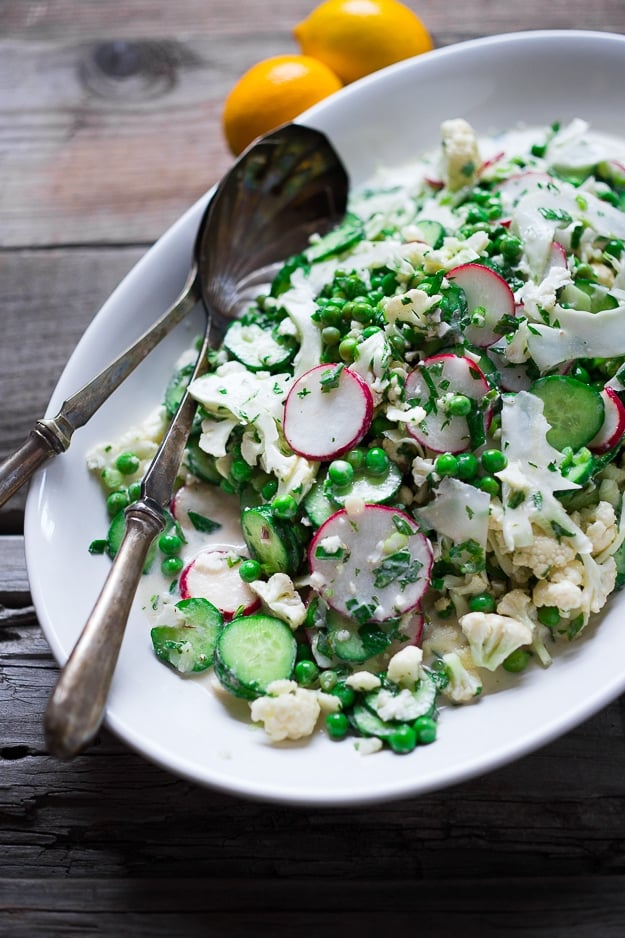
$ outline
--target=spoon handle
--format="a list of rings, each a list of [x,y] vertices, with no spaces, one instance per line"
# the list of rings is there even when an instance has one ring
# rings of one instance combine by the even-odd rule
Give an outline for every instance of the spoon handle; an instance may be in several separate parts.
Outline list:
[[[90,616],[61,674],[47,706],[44,722],[48,751],[59,758],[68,759],[77,754],[91,742],[100,727],[109,690],[130,611],[151,544],[165,526],[164,514],[158,507],[141,500],[126,510],[126,531],[106,581]]]
[[[188,315],[200,299],[200,287],[195,263],[181,293],[171,306],[138,340],[64,403],[55,418],[38,420],[23,445],[0,466],[0,507],[28,481],[36,469],[53,456],[63,453],[69,448],[73,432],[87,422],[110,395],[171,330]]]
[[[103,588],[49,700],[44,719],[48,751],[53,755],[67,759],[77,754],[91,742],[101,724],[108,694],[123,638],[126,625],[151,544],[166,525],[166,512],[197,406],[187,387],[162,442],[143,479],[141,498],[125,510],[126,531]],[[212,320],[208,316],[203,340],[190,383],[206,370]]]

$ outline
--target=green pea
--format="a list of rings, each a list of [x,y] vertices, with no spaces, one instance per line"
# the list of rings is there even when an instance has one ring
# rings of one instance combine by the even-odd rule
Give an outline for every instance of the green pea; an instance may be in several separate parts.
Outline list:
[[[498,247],[504,257],[508,260],[513,261],[519,258],[522,252],[522,248],[523,246],[521,240],[511,235],[503,235],[498,242]]]
[[[477,487],[481,490],[492,496],[499,496],[501,487],[499,480],[494,477],[496,476],[487,475],[480,478],[477,483]]]
[[[531,657],[530,652],[525,649],[519,648],[513,652],[504,660],[502,665],[505,670],[511,673],[518,673],[524,670],[527,666]]]
[[[584,383],[589,384],[591,381],[590,375],[587,369],[580,364],[576,363],[572,368],[570,372],[570,376]]]
[[[371,325],[362,330],[361,337],[363,341],[369,338],[373,335],[382,331],[380,327],[375,325]]]
[[[329,670],[322,671],[319,677],[320,688],[325,692],[329,693],[336,687],[338,680],[337,674],[334,670],[328,669]]]
[[[336,740],[341,740],[345,738],[349,729],[349,721],[345,714],[338,712],[327,714],[325,720],[326,729],[331,739]]]
[[[330,463],[328,470],[328,476],[332,483],[339,487],[345,487],[350,485],[354,479],[354,468],[348,460],[338,459]]]
[[[353,689],[343,681],[338,681],[331,690],[331,694],[339,698],[343,709],[351,707],[355,701],[355,693]]]
[[[275,497],[271,503],[272,512],[277,518],[286,520],[294,518],[298,510],[298,504],[294,497],[290,495],[283,495]]]
[[[471,412],[472,406],[472,402],[466,395],[460,394],[455,394],[450,397],[445,406],[446,411],[452,416],[466,416]]]
[[[278,481],[274,479],[271,479],[265,483],[261,489],[261,494],[263,498],[267,501],[271,501],[275,495],[277,491],[278,487]]]
[[[129,502],[133,502],[137,500],[141,497],[142,487],[141,482],[135,481],[128,486],[128,494]]]
[[[561,620],[561,616],[558,608],[554,606],[543,606],[538,608],[537,615],[539,622],[549,628],[554,628],[558,626]]]
[[[163,533],[158,540],[158,546],[160,551],[167,556],[176,556],[181,552],[182,546],[182,539],[177,534],[169,533]]]
[[[327,326],[322,331],[322,340],[325,345],[333,347],[340,344],[342,337],[341,331],[336,326]]]
[[[365,454],[363,450],[358,448],[354,448],[346,453],[344,459],[352,466],[355,471],[362,469],[365,458]]]
[[[507,458],[501,450],[495,449],[488,449],[482,452],[480,459],[482,466],[485,472],[492,474],[501,471],[507,466],[508,462]]]
[[[362,301],[353,301],[351,314],[353,319],[362,324],[369,324],[376,313],[373,308],[368,302],[360,300]]]
[[[417,744],[417,733],[413,726],[406,724],[401,724],[398,728],[391,733],[388,738],[388,742],[391,749],[398,754],[405,754],[413,751]]]
[[[311,660],[301,659],[295,666],[293,673],[294,677],[298,684],[304,687],[310,687],[317,682],[319,675],[319,669],[315,662]]]
[[[435,471],[438,475],[445,476],[453,476],[456,474],[458,466],[458,459],[453,453],[443,453],[436,457],[434,464]]]
[[[365,469],[370,475],[379,476],[385,475],[388,472],[390,463],[389,458],[384,450],[380,447],[372,447],[367,452],[365,456]]]
[[[237,482],[247,482],[252,477],[253,469],[244,459],[238,458],[240,459],[234,459],[230,468],[230,476]]]
[[[488,593],[481,593],[473,596],[468,600],[468,604],[470,611],[474,612],[491,613],[495,611],[496,607],[496,602],[493,596]]]
[[[356,338],[349,337],[342,340],[338,349],[340,358],[346,362],[350,362],[354,361],[355,356],[358,343]]]
[[[174,556],[175,557],[166,557],[161,564],[161,571],[166,576],[175,576],[182,571],[184,565],[182,559]]]
[[[247,559],[242,561],[239,567],[239,575],[242,580],[248,584],[261,578],[261,566],[258,561],[251,559]]]
[[[457,458],[457,467],[456,474],[459,479],[467,481],[473,479],[477,475],[478,469],[478,461],[476,456],[471,453],[461,453]]]
[[[319,318],[324,327],[337,327],[342,323],[343,315],[342,304],[337,304],[332,302],[319,310]]]
[[[115,464],[116,467],[122,475],[132,475],[138,471],[140,464],[140,460],[134,453],[128,452],[122,452],[117,458]]]
[[[437,722],[431,717],[424,715],[416,719],[413,724],[417,739],[417,744],[422,745],[426,745],[435,741],[437,736]]]
[[[129,499],[127,490],[118,490],[120,491],[112,492],[107,498],[106,503],[108,515],[112,518],[129,505]]]

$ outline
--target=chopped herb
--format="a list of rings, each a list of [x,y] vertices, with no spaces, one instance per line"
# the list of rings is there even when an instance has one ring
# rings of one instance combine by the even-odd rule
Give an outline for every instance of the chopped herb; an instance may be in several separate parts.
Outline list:
[[[218,530],[223,526],[219,523],[214,521],[195,511],[189,510],[188,513],[189,520],[194,528],[201,533],[212,533]]]
[[[344,367],[345,367],[343,363],[338,363],[335,367],[324,371],[320,381],[323,393],[327,393],[334,389],[338,388],[341,374]]]

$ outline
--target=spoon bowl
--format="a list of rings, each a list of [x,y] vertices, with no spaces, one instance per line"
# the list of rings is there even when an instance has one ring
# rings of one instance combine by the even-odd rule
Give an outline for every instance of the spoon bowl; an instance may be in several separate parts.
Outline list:
[[[206,370],[209,342],[222,337],[227,325],[236,316],[240,282],[255,273],[284,258],[288,244],[290,251],[303,249],[313,231],[324,232],[343,216],[347,199],[347,175],[326,138],[311,128],[287,125],[250,146],[216,190],[202,218],[195,241],[194,263],[179,305],[200,294],[205,309],[206,327],[191,381]],[[197,405],[186,389],[162,442],[143,479],[141,497],[125,510],[125,533],[97,601],[49,699],[44,721],[48,751],[62,758],[72,758],[92,741],[101,724],[126,625],[151,544],[165,526],[172,492]]]

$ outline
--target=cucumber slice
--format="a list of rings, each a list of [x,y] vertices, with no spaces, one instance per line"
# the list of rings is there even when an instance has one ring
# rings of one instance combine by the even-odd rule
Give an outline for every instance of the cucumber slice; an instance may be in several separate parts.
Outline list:
[[[168,417],[173,417],[182,399],[183,395],[190,380],[195,366],[195,362],[190,362],[174,373],[169,382],[166,389],[164,399],[164,404]]]
[[[560,451],[567,447],[577,450],[589,443],[599,431],[603,423],[605,411],[603,400],[599,391],[576,379],[565,375],[551,375],[539,379],[530,386],[530,392],[541,399],[544,405],[543,413],[545,418],[550,425],[550,429],[547,433],[547,440],[552,446]]]
[[[310,520],[315,527],[322,525],[336,510],[336,506],[325,493],[324,488],[324,480],[320,479],[314,483],[304,499],[303,504],[304,509]]]
[[[289,627],[281,620],[261,614],[234,619],[221,630],[216,646],[214,660],[215,673],[223,686],[235,696],[251,699],[262,696],[273,681],[290,678],[296,661],[297,642]]]
[[[572,284],[568,284],[563,288],[560,298],[561,302],[569,305],[576,309],[596,313],[608,309],[612,309],[618,307],[618,300],[609,292],[608,288],[597,283],[579,278]]]
[[[343,661],[355,663],[362,663],[386,650],[391,642],[391,637],[379,627],[370,622],[358,628],[352,619],[348,619],[331,609],[327,617],[327,641],[330,652],[330,657],[335,657]]]
[[[446,232],[442,224],[438,221],[427,219],[422,219],[415,222],[416,227],[418,228],[424,242],[434,249],[438,249],[442,246]]]
[[[253,372],[264,371],[275,372],[285,370],[293,359],[298,347],[298,341],[292,336],[281,336],[276,329],[270,330],[262,327],[255,323],[245,324],[239,321],[234,321],[229,327],[224,338],[223,345],[234,358],[246,366],[248,370]]]
[[[113,518],[110,523],[107,535],[106,544],[106,551],[112,560],[114,559],[121,545],[125,532],[126,527],[125,510],[121,509]],[[144,574],[149,572],[157,552],[157,541],[155,540],[149,549],[143,571]]]
[[[211,666],[219,634],[223,626],[223,618],[217,608],[207,600],[200,598],[181,600],[176,606],[184,615],[184,625],[174,626],[156,626],[151,629],[151,639],[157,657],[181,673],[200,672]]]
[[[437,688],[433,680],[427,673],[423,672],[414,691],[406,693],[398,688],[397,695],[404,694],[401,706],[401,715],[393,718],[400,722],[412,721],[422,716],[430,716],[434,713],[436,705]],[[366,707],[382,720],[385,720],[382,702],[389,692],[379,688],[366,694],[364,700]]]
[[[356,472],[352,481],[348,486],[340,487],[334,485],[328,478],[324,485],[324,493],[336,507],[343,507],[347,498],[353,496],[360,498],[366,504],[383,504],[390,501],[397,495],[402,483],[402,473],[395,463],[389,461],[389,467],[385,477],[373,476],[361,470]]]
[[[187,444],[186,453],[186,463],[190,472],[202,481],[213,485],[217,485],[222,481],[223,477],[216,468],[215,461],[215,457],[203,451],[199,446],[199,442],[197,438],[191,438]]]
[[[308,247],[305,253],[308,260],[314,263],[347,250],[363,239],[364,235],[364,228],[362,220],[355,214],[348,212],[339,226]]]
[[[349,716],[350,721],[357,732],[366,737],[377,737],[381,739],[385,739],[391,736],[397,729],[398,724],[384,721],[362,704],[355,704]]]
[[[241,517],[242,532],[250,554],[260,563],[265,573],[269,575],[278,572],[294,574],[299,567],[302,559],[302,548],[292,524],[287,523],[275,518],[269,504],[243,509]]]

